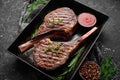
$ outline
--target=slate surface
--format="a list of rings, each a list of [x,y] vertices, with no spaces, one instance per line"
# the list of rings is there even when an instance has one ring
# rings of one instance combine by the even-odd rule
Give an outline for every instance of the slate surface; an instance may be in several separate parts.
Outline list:
[[[37,79],[41,80],[41,78],[37,73],[36,71],[35,71],[31,68],[24,64],[13,56],[6,51],[8,50],[6,50],[8,47],[15,39],[19,34],[18,31],[19,27],[18,26],[19,19],[21,15],[21,11],[23,10],[23,4],[24,0],[0,0],[0,80],[39,80]],[[100,37],[98,40],[98,43],[100,43],[103,50],[103,52],[102,54],[106,56],[108,55],[112,55],[114,59],[114,63],[118,69],[116,74],[113,80],[119,80],[120,78],[120,69],[119,71],[120,65],[120,47],[119,42],[120,44],[120,19],[120,0],[76,0],[92,8],[108,15],[110,18],[104,26],[105,26],[105,28]]]

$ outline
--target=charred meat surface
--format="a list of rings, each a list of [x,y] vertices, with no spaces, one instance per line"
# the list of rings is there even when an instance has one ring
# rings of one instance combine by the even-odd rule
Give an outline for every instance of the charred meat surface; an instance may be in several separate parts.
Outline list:
[[[82,42],[94,32],[96,31],[97,27],[94,27],[93,29],[89,31],[78,39],[73,41],[65,42],[58,42],[52,41],[48,38],[43,39],[38,42],[39,43],[34,44],[34,48],[33,55],[34,61],[36,66],[42,68],[46,70],[53,70],[59,67],[64,64],[65,64],[68,59],[70,55],[74,53],[81,43]]]
[[[61,39],[62,38],[64,40],[69,40],[69,39],[74,32],[75,30],[75,26],[77,22],[77,18],[75,14],[72,9],[71,9],[67,7],[61,7],[63,8],[59,8],[49,13],[45,16],[43,25],[39,28],[39,34],[50,31],[51,30],[55,29],[59,30],[63,30],[65,32],[61,33],[63,34],[55,32],[54,36],[53,34],[49,34],[52,35],[49,37],[54,38],[56,37]]]
[[[25,43],[20,45],[19,48],[21,52],[23,52],[32,47],[33,47],[34,43],[35,43],[40,40],[47,37],[47,38],[49,37],[50,39],[65,40],[69,40],[71,36],[75,31],[76,26],[77,22],[77,18],[75,14],[72,9],[71,9],[67,7],[61,7],[63,8],[59,8],[57,9],[52,11],[45,16],[44,21],[40,28],[39,27],[38,34],[33,38],[35,39],[33,40],[28,41]],[[34,38],[36,37],[37,35],[37,39]]]
[[[64,64],[65,64],[65,63],[69,57],[69,55],[73,52],[71,51],[75,51],[73,50],[77,48],[76,47],[77,43],[75,42],[69,42],[63,43],[51,41],[49,38],[45,38],[47,39],[44,39],[40,41],[36,44],[34,44],[34,48],[33,55],[35,63],[35,65],[47,70],[52,70]]]

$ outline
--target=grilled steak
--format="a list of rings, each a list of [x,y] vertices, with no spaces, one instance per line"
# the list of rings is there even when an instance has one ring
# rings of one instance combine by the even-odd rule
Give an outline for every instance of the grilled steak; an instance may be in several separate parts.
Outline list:
[[[42,68],[46,70],[53,70],[59,67],[64,64],[65,64],[65,63],[68,59],[71,54],[76,50],[81,43],[83,41],[94,32],[97,28],[95,26],[94,28],[81,37],[81,38],[74,41],[68,42],[58,42],[52,41],[48,38],[43,39],[38,42],[39,43],[34,44],[33,58],[34,58],[35,65]]]
[[[70,36],[74,33],[75,29],[75,26],[77,22],[77,19],[75,13],[70,8],[64,7],[63,8],[59,8],[51,12],[45,16],[44,20],[44,24],[43,24],[41,28],[40,26],[39,33],[39,34],[50,31],[51,30],[55,29],[60,30],[62,30],[65,31],[61,33],[55,32],[54,36],[53,34],[51,35],[50,33],[51,36],[49,37],[56,38],[57,36],[57,40],[59,38],[64,40],[68,40]]]
[[[49,37],[51,39],[65,40],[69,40],[69,39],[74,32],[76,27],[75,25],[77,24],[77,18],[75,14],[72,9],[65,7],[61,7],[63,8],[59,8],[49,13],[45,16],[43,24],[41,26],[38,31],[37,39],[31,40],[19,46],[20,51],[23,52],[32,47],[34,43],[38,41],[44,37],[45,39],[45,37]]]
[[[56,68],[60,66],[65,63],[71,53],[76,47],[76,44],[78,43],[64,43],[54,42],[52,41],[48,38],[42,40],[33,46],[35,47],[33,54],[35,62],[35,65],[47,70],[51,70]]]

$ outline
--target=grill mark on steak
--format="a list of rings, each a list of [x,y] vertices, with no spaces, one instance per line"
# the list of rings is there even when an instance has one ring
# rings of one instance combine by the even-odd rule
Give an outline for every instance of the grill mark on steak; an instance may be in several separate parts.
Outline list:
[[[75,19],[74,15],[73,17],[74,13],[72,13],[72,10],[70,14],[69,12],[71,11],[68,11],[69,7],[68,9],[67,7],[65,12],[65,8],[63,8],[59,10],[61,11],[59,12],[57,11],[53,13],[54,12],[52,12],[45,17],[45,22],[48,27],[49,27],[49,20],[50,19],[55,19],[55,20],[59,18],[60,19],[63,21],[56,25],[59,26],[60,25],[61,26],[67,24],[71,24],[72,21],[76,21],[73,19]],[[49,18],[49,19],[48,19],[48,18]]]
[[[94,27],[94,28],[87,32],[87,33],[80,37],[80,39],[74,41],[66,42],[58,42],[52,41],[48,38],[43,39],[38,42],[39,43],[34,44],[34,48],[33,55],[34,62],[36,66],[42,68],[46,70],[53,70],[57,68],[66,63],[66,62],[71,54],[73,54],[73,52],[75,52],[77,48],[78,48],[81,43],[82,42],[87,38],[94,32],[97,30],[97,27]],[[56,45],[60,44],[59,45],[61,46],[57,47],[57,50],[59,51],[53,51],[56,49]],[[47,48],[47,53],[46,51]]]
[[[77,22],[77,18],[75,14],[72,9],[71,9],[67,7],[61,7],[63,8],[59,8],[55,10],[54,10],[49,13],[44,17],[44,21],[40,28],[39,27],[38,33],[35,37],[37,36],[36,42],[35,40],[26,41],[28,42],[25,43],[20,45],[19,48],[21,52],[22,53],[29,49],[29,48],[33,47],[34,43],[35,43],[41,39],[48,37],[51,39],[55,39],[60,40],[58,39],[63,40],[67,40],[65,41],[69,40],[72,35],[75,31]],[[44,35],[44,38],[43,36],[41,37],[41,35]],[[40,35],[39,38],[38,35],[39,35]],[[53,25],[50,25],[51,24]],[[47,34],[48,33],[50,34]]]
[[[59,38],[64,37],[61,39],[66,40],[68,40],[71,35],[74,33],[75,29],[76,26],[75,26],[77,23],[77,18],[75,14],[72,9],[71,9],[67,7],[61,7],[63,8],[59,8],[47,14],[44,19],[44,23],[43,23],[42,27],[39,28],[39,30],[38,34],[40,34],[49,30],[51,30],[55,28],[59,29],[64,30],[64,34],[68,34],[63,36],[60,35],[62,34],[58,34],[57,33],[55,34],[53,35],[56,35],[57,34],[57,36],[59,36],[56,38],[61,37]],[[55,23],[52,27],[50,24],[51,23],[50,20],[53,22],[57,20],[59,19],[61,21],[59,22],[56,24]],[[66,38],[67,35],[69,35],[69,37]],[[52,38],[54,37],[52,36],[51,36]]]
[[[33,53],[34,58],[35,62],[36,65],[39,66],[44,69],[49,70],[54,69],[65,63],[71,53],[72,50],[75,49],[76,45],[76,43],[72,44],[74,43],[66,43],[62,44],[59,50],[61,51],[57,53],[58,52],[48,52],[50,51],[46,52],[45,53],[45,49],[49,46],[47,45],[51,45],[48,43],[48,38],[42,40],[33,46],[35,46]],[[52,42],[53,47],[52,47],[53,49],[54,45],[59,44],[59,42]],[[41,45],[45,45],[46,46],[41,46]],[[48,44],[45,43],[46,41],[47,43]]]

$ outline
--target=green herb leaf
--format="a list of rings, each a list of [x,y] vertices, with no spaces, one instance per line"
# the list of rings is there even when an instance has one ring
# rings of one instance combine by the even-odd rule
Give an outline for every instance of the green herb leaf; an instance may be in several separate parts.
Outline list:
[[[37,8],[40,4],[44,5],[48,3],[48,1],[46,0],[35,0],[32,4],[28,6],[28,11],[31,12]]]
[[[76,54],[77,55],[74,55],[73,59],[70,61],[67,67],[64,71],[62,71],[64,72],[59,75],[54,77],[55,79],[56,80],[63,80],[67,74],[71,72],[72,71],[74,71],[76,66],[77,66],[77,61],[78,63],[79,58],[85,49],[85,46],[84,46],[81,48],[80,49]]]
[[[57,43],[55,44],[49,44],[48,47],[45,48],[45,53],[50,51],[51,52],[59,53],[61,51],[59,50],[61,46],[61,43]]]
[[[33,10],[37,9],[39,5],[46,5],[48,2],[48,0],[36,0],[28,6],[26,13],[26,15],[21,22],[21,24],[26,22],[30,16],[30,14],[31,14]]]
[[[109,56],[102,62],[101,67],[101,75],[100,80],[104,80],[108,78],[110,78],[115,74],[116,70],[115,66],[112,64],[112,58],[113,57]]]
[[[77,53],[76,57],[72,60],[68,66],[68,67],[75,66],[79,58],[85,47],[82,47]]]

